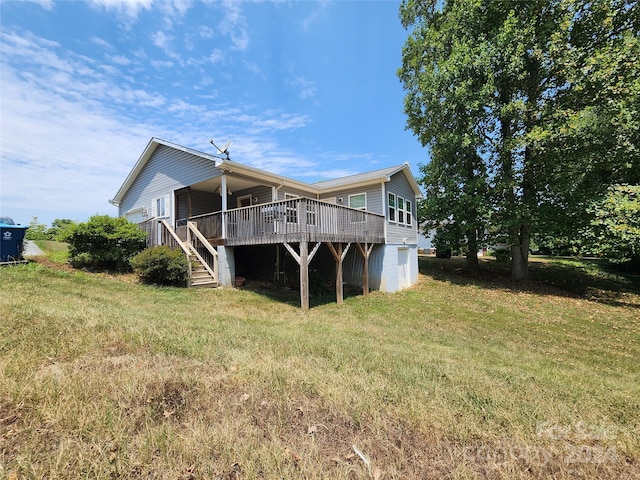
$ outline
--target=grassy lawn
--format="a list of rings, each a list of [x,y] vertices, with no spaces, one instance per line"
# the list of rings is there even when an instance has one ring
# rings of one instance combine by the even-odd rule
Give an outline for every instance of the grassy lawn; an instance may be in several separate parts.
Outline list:
[[[481,273],[467,272],[459,260],[422,259],[420,285],[398,294],[351,295],[341,307],[327,299],[313,298],[311,311],[301,312],[295,292],[268,290],[259,285],[205,290],[146,287],[131,280],[62,269],[36,263],[0,269],[0,478],[112,478],[221,479],[250,478],[405,479],[442,478],[639,479],[640,473],[640,283],[638,278],[605,271],[597,262],[532,260],[532,282],[515,286],[506,279],[505,268],[492,261],[483,262]]]
[[[68,245],[67,243],[50,240],[37,240],[33,242],[45,253],[47,258],[51,261],[55,263],[65,263],[68,258]]]

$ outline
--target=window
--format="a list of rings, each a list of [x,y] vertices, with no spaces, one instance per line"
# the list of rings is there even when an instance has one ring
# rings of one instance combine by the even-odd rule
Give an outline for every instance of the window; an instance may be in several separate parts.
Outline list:
[[[405,217],[406,225],[411,226],[412,224],[412,205],[410,201],[406,199],[405,203],[406,213]]]
[[[352,208],[361,211],[349,211],[349,219],[350,223],[357,223],[366,222],[366,214],[364,213],[366,209],[366,193],[361,193],[359,194],[349,195],[348,200],[348,206]]]
[[[405,208],[404,203],[404,199],[400,197],[397,197],[397,199],[398,205],[397,203],[398,223],[403,225],[404,221],[404,210]]]
[[[356,209],[365,210],[366,208],[366,193],[361,193],[359,194],[349,195],[348,199],[349,207]]]
[[[152,217],[169,217],[170,195],[164,195],[166,196],[156,198],[152,200]]]
[[[389,192],[388,197],[388,218],[390,222],[395,222],[396,220],[396,198],[395,194]]]

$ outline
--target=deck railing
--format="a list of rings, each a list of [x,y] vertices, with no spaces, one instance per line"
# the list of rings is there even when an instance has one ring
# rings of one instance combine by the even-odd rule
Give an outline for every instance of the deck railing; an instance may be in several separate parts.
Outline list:
[[[194,216],[186,219],[181,219],[176,222],[176,231],[181,241],[185,241],[187,237],[187,223],[194,223],[207,241],[213,244],[223,244],[231,246],[269,244],[288,242],[294,243],[302,241],[321,242],[355,242],[384,243],[384,217],[377,214],[307,198],[298,198]],[[161,228],[156,218],[139,225],[148,233],[148,246],[168,244],[174,248],[178,247],[174,238]]]
[[[184,239],[179,237],[171,228],[164,219],[153,218],[137,225],[147,233],[146,244],[147,247],[152,247],[164,245],[168,246],[173,249],[179,248],[180,249],[185,250]]]
[[[227,245],[244,245],[308,241],[359,242],[384,243],[384,216],[308,198],[298,198],[256,205],[225,211],[219,217],[224,224],[224,240]],[[198,228],[202,230],[198,220]]]

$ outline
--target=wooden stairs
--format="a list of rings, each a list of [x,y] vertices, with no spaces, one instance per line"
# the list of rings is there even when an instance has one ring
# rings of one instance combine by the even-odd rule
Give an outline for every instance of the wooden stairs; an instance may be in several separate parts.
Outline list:
[[[189,287],[194,288],[214,288],[218,286],[218,283],[205,266],[204,266],[194,253],[189,255],[190,273],[190,278]]]

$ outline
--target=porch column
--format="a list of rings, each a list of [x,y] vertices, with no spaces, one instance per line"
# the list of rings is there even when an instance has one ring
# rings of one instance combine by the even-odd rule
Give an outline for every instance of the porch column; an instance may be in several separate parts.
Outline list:
[[[220,192],[221,198],[221,209],[222,213],[221,218],[222,222],[221,229],[223,239],[227,239],[226,230],[226,222],[225,213],[227,209],[227,185],[226,176],[224,171],[221,176],[221,188]]]

